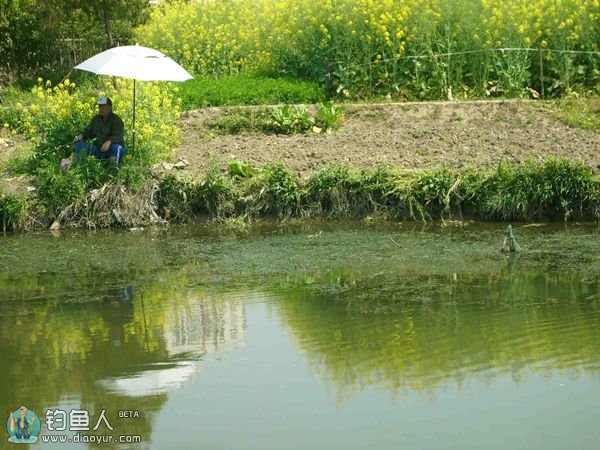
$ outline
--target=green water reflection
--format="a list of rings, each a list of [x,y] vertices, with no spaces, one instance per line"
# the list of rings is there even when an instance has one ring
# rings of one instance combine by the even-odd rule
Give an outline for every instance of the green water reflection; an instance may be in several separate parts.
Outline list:
[[[16,310],[5,304],[0,323],[2,345],[0,349],[4,370],[0,371],[1,396],[7,408],[23,404],[44,409],[60,407],[66,403],[70,408],[87,409],[96,419],[102,409],[107,409],[107,417],[113,426],[125,428],[127,434],[141,435],[149,442],[153,419],[166,400],[168,393],[191,381],[198,375],[201,360],[208,354],[225,350],[242,342],[245,325],[241,300],[228,301],[226,297],[210,298],[197,291],[197,295],[178,296],[171,290],[133,295],[129,285],[122,290],[115,290],[102,301],[69,303],[33,303]],[[134,410],[142,412],[140,419],[124,421],[117,416],[120,410]],[[43,410],[37,410],[41,418]]]
[[[401,281],[382,278],[354,287],[343,294],[329,295],[305,296],[277,304],[289,327],[314,369],[329,383],[337,389],[340,400],[350,397],[357,390],[375,384],[395,392],[410,389],[432,389],[440,383],[451,381],[459,385],[467,378],[480,374],[489,379],[502,374],[509,374],[516,383],[531,373],[545,372],[550,376],[555,370],[568,369],[573,377],[582,371],[594,374],[600,373],[600,321],[599,282],[582,283],[576,275],[546,276],[531,274],[512,278],[480,277],[435,277]],[[386,286],[387,294],[376,286]]]
[[[162,412],[176,391],[201,388],[205,371],[217,366],[227,354],[249,355],[256,351],[246,337],[250,326],[259,329],[274,319],[284,324],[278,340],[291,335],[291,345],[284,351],[300,355],[309,365],[301,396],[324,384],[332,394],[330,401],[339,406],[374,386],[395,399],[416,391],[435,397],[436,391],[477,379],[489,384],[509,376],[516,387],[530,377],[566,374],[575,381],[582,377],[600,381],[600,246],[597,227],[524,227],[516,229],[525,252],[517,258],[500,255],[497,227],[408,228],[397,225],[374,227],[313,224],[307,228],[265,227],[247,235],[221,234],[201,228],[185,228],[140,234],[112,233],[0,237],[0,396],[5,411],[23,404],[35,410],[42,419],[47,407],[86,408],[95,419],[103,408],[118,432],[143,436],[144,448],[160,441],[152,430],[165,428]],[[239,381],[246,384],[256,381],[256,396],[267,395],[258,387],[260,374],[246,371]],[[253,304],[265,305],[266,314],[248,319],[247,307]],[[118,418],[119,409],[144,412],[135,421]],[[193,408],[191,403],[178,404],[174,407]]]

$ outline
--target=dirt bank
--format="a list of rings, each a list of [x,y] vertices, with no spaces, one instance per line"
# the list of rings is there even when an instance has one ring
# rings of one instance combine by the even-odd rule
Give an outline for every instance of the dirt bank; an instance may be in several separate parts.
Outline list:
[[[494,166],[502,159],[513,162],[520,162],[529,158],[544,159],[550,156],[586,162],[600,172],[600,133],[570,127],[555,118],[549,105],[532,101],[481,101],[477,102],[451,102],[350,105],[346,106],[345,121],[341,129],[329,135],[269,135],[261,133],[246,133],[238,135],[215,135],[208,126],[209,121],[224,113],[222,108],[209,108],[185,113],[181,121],[181,144],[175,156],[185,158],[190,164],[187,171],[203,171],[212,159],[224,168],[227,160],[234,156],[260,168],[272,160],[280,160],[288,167],[303,174],[314,172],[329,162],[344,163],[356,167],[368,167],[384,164],[410,169],[418,169],[444,166],[459,168],[467,166],[484,167]]]

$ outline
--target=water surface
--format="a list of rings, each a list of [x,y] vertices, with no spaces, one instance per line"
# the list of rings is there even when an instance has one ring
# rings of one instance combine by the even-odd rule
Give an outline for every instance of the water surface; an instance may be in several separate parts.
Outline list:
[[[89,448],[318,449],[332,448],[527,449],[598,448],[600,412],[600,243],[598,227],[589,225],[514,226],[524,252],[516,256],[501,255],[502,225],[315,224],[263,225],[238,233],[199,226],[146,231],[139,233],[115,232],[44,234],[0,237],[0,399],[5,412],[25,404],[43,419],[47,409],[87,409],[94,425],[102,409],[114,429],[83,434],[141,435],[142,445],[89,444]],[[138,411],[139,417],[121,418],[118,411]],[[69,444],[68,449],[88,448],[86,444]],[[43,444],[49,448],[65,448],[65,444]],[[42,435],[62,434],[43,429]],[[9,437],[4,429],[0,442]]]

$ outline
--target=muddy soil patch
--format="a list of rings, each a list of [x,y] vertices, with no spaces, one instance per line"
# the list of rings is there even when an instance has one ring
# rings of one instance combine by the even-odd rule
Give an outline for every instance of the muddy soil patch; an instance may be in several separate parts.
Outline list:
[[[388,165],[408,169],[420,169],[441,167],[462,168],[471,166],[481,168],[495,166],[502,160],[518,164],[530,158],[541,160],[551,156],[585,162],[600,171],[600,133],[571,127],[557,120],[543,103],[528,101],[480,101],[476,102],[445,102],[350,105],[346,106],[345,120],[340,130],[328,135],[309,134],[287,136],[256,132],[233,135],[216,135],[209,127],[210,121],[222,114],[227,109],[213,108],[186,112],[181,120],[181,143],[176,152],[176,158],[184,158],[191,164],[187,170],[203,172],[211,162],[225,169],[227,160],[233,157],[246,160],[256,167],[261,167],[272,161],[279,160],[291,169],[302,174],[312,173],[329,163],[341,163],[360,168]]]

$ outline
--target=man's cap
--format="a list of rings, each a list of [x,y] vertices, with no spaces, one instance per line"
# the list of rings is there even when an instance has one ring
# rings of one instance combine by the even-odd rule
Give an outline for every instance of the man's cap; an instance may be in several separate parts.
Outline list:
[[[98,98],[97,104],[100,105],[112,105],[112,102],[110,98],[105,96],[102,96]]]

